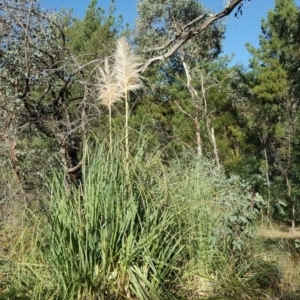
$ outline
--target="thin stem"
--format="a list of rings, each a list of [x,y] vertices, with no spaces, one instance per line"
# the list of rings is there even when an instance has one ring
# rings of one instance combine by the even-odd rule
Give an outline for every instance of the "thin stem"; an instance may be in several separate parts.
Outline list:
[[[128,92],[126,87],[125,89],[125,145],[126,157],[126,161],[128,161],[129,155],[129,147],[128,136],[128,132],[129,114],[129,109],[128,96]]]
[[[111,107],[110,105],[108,106],[109,112],[109,136],[110,146],[109,144],[110,150],[110,154],[112,151],[112,116],[111,111]]]

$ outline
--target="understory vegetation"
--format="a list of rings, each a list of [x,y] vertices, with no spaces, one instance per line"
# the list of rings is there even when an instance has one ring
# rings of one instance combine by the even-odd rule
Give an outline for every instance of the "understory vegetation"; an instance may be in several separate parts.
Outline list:
[[[138,1],[135,31],[123,26],[122,18],[114,18],[115,9],[113,0],[107,15],[95,0],[91,0],[83,19],[74,18],[71,11],[46,11],[38,0],[14,1],[0,1],[0,127],[0,300],[16,300],[55,299],[59,300],[160,299],[278,299],[293,300],[300,299],[300,292],[299,119],[299,51],[300,13],[293,0],[276,0],[274,8],[263,21],[259,49],[246,45],[252,56],[248,69],[241,65],[229,66],[230,58],[221,55],[226,24],[218,21],[184,44],[169,59],[152,64],[148,63],[155,54],[160,55],[158,45],[164,45],[189,23],[193,30],[212,13],[198,0],[167,0],[162,3],[146,0]],[[202,14],[195,24],[190,22]]]
[[[259,207],[263,204],[261,197],[251,195],[250,187],[236,176],[228,177],[212,161],[198,158],[188,151],[179,159],[174,159],[166,165],[161,159],[159,151],[154,151],[146,156],[142,144],[133,150],[135,155],[126,160],[124,145],[116,141],[110,152],[109,143],[95,142],[93,148],[85,148],[82,181],[84,185],[67,187],[64,173],[56,171],[46,186],[49,197],[42,207],[23,213],[23,223],[9,229],[18,235],[1,266],[2,273],[3,295],[8,299],[108,299],[124,298],[135,299],[167,299],[188,298],[195,299],[214,293],[239,297],[261,296],[262,290],[279,289],[280,272],[274,262],[265,260],[254,253],[260,245],[255,239],[252,227]]]

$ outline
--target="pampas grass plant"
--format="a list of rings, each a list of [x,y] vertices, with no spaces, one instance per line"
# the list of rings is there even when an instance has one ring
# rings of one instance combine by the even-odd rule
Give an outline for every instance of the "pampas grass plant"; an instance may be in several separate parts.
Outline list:
[[[55,172],[50,186],[51,198],[49,206],[49,225],[47,245],[49,245],[45,256],[49,267],[57,280],[57,289],[62,299],[101,299],[173,299],[173,291],[176,286],[177,267],[183,249],[180,245],[180,238],[177,233],[177,210],[174,214],[164,209],[165,201],[163,193],[159,196],[154,193],[156,186],[155,182],[149,183],[152,174],[146,171],[138,156],[133,159],[128,170],[123,158],[123,148],[117,140],[113,144],[111,153],[107,153],[107,149],[104,141],[92,149],[87,149],[86,159],[83,171],[84,192],[81,196],[75,186],[71,194],[67,193],[63,181],[64,173]],[[156,164],[155,155],[152,162]]]
[[[105,58],[104,68],[99,67],[97,68],[96,79],[98,83],[99,91],[98,98],[104,106],[108,107],[109,113],[109,133],[110,149],[112,146],[112,107],[116,102],[121,101],[121,93],[120,86],[116,80],[116,77],[114,71],[111,67],[109,63],[109,58]]]
[[[125,147],[126,151],[125,154],[127,161],[129,157],[129,141],[128,143],[129,129],[129,93],[136,91],[142,87],[142,77],[139,73],[139,68],[141,64],[138,57],[133,53],[129,44],[123,36],[117,42],[116,49],[113,58],[113,67],[110,66],[108,58],[105,59],[104,68],[99,67],[97,70],[96,79],[98,83],[99,91],[98,99],[102,101],[100,102],[109,109],[110,146],[112,144],[112,124],[111,109],[114,104],[123,98],[125,102]]]
[[[117,41],[117,45],[116,50],[114,56],[114,71],[116,79],[119,84],[122,91],[123,96],[125,103],[125,146],[126,152],[125,154],[127,161],[129,157],[128,133],[129,111],[129,91],[135,92],[142,87],[142,78],[139,72],[139,68],[141,64],[138,57],[133,53],[130,46],[124,37],[122,37]]]

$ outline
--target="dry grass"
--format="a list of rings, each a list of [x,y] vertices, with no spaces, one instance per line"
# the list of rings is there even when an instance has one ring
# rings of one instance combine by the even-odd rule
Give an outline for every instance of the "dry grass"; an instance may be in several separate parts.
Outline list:
[[[114,71],[116,75],[116,79],[119,84],[124,92],[124,98],[126,98],[126,93],[129,91],[135,92],[142,87],[142,77],[139,73],[139,68],[141,64],[138,57],[133,53],[129,44],[123,36],[117,41],[117,45],[116,50],[114,56]]]
[[[270,261],[276,262],[280,271],[281,277],[280,288],[282,296],[281,300],[282,299],[300,299],[299,288],[300,290],[300,258],[292,254],[288,251],[284,251],[284,244],[279,244],[277,250],[274,246],[274,249],[266,250],[264,254],[264,259]]]
[[[115,74],[110,66],[108,58],[106,58],[105,61],[104,68],[98,67],[96,77],[99,89],[98,90],[99,95],[98,96],[99,99],[103,105],[108,107],[109,108],[115,104],[116,102],[121,101],[121,95],[120,86],[116,80],[115,75]]]
[[[18,183],[14,178],[13,174],[7,170],[6,176],[1,177],[0,186],[1,191],[0,194],[0,259],[10,256],[12,256],[12,248],[18,239],[23,229],[23,222],[25,214],[24,212],[27,205],[27,200],[23,192]]]
[[[271,227],[259,227],[257,233],[258,237],[268,239],[275,239],[273,240],[280,239],[299,239],[300,237],[300,227],[296,228],[295,232],[293,233],[291,229],[287,227],[285,228],[273,226]]]
[[[298,239],[300,239],[300,228],[298,227],[293,234],[291,230],[292,229],[287,226],[278,225],[273,223],[269,226],[259,226],[257,230],[257,236],[264,241],[264,248],[261,253],[264,260],[274,262],[277,264],[281,274],[282,279],[280,285],[282,293],[282,297],[279,299],[300,299],[300,252]]]
[[[138,57],[134,54],[129,44],[123,36],[117,41],[117,45],[114,56],[114,70],[116,79],[124,93],[123,96],[125,103],[125,137],[126,159],[130,158],[129,157],[129,146],[128,138],[129,130],[128,132],[130,111],[129,110],[129,92],[134,92],[142,87],[142,77],[139,73],[139,68],[141,64]]]

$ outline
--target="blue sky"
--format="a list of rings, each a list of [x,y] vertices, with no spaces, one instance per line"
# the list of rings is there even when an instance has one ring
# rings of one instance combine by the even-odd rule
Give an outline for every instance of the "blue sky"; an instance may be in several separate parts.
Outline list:
[[[247,42],[255,46],[258,46],[258,38],[261,31],[260,27],[262,18],[266,17],[268,10],[274,7],[275,0],[251,0],[244,8],[242,16],[238,19],[234,18],[234,13],[227,18],[227,26],[226,37],[224,43],[224,54],[230,54],[235,53],[232,63],[242,63],[247,67],[250,56],[245,46]],[[58,10],[63,7],[68,8],[74,8],[74,15],[78,17],[83,17],[90,0],[41,0],[45,8],[53,8]],[[117,11],[117,15],[122,13],[124,21],[132,24],[136,16],[136,6],[137,0],[115,0]],[[221,10],[223,6],[223,0],[202,0],[205,6],[212,9],[217,12]],[[107,10],[110,2],[109,0],[98,0],[99,6]],[[295,0],[296,4],[300,5],[300,0]]]

